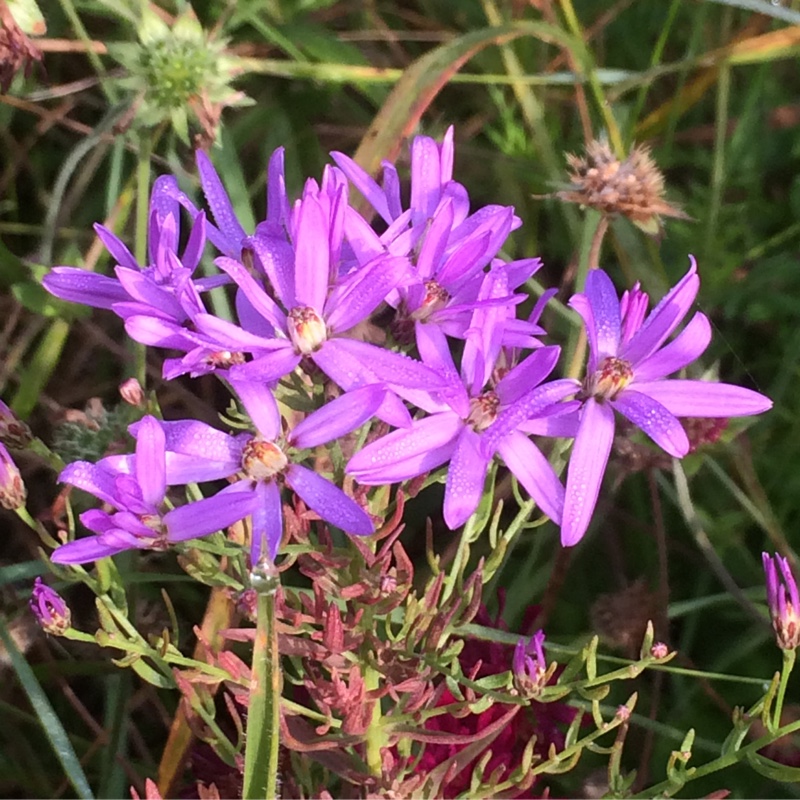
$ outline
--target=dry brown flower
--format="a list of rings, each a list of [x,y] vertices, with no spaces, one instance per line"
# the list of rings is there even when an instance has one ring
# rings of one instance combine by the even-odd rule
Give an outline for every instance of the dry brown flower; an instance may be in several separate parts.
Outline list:
[[[595,140],[587,144],[584,157],[573,154],[567,154],[570,183],[567,188],[556,193],[557,197],[567,202],[572,202],[595,209],[607,215],[619,214],[626,217],[648,234],[660,235],[662,231],[661,217],[690,219],[680,208],[667,202],[664,198],[665,188],[664,178],[652,157],[649,147],[642,145],[636,146],[624,161],[617,159],[606,140]]]
[[[14,76],[22,70],[26,77],[30,74],[33,62],[41,62],[43,57],[41,52],[26,35],[17,24],[5,0],[0,0],[0,92],[5,93],[8,89]]]

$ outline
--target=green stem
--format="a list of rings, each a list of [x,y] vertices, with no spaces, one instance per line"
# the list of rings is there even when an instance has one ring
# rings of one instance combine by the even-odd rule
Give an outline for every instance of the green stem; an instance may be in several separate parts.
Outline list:
[[[783,737],[800,729],[800,719],[777,730],[773,733],[768,733],[739,749],[725,754],[696,768],[690,768],[685,775],[685,782],[677,787],[675,782],[668,779],[631,796],[633,798],[643,798],[668,797],[681,789],[689,782],[745,761],[749,753],[755,753]]]
[[[792,650],[786,649],[782,651],[783,655],[783,666],[774,710],[773,721],[773,728],[777,730],[780,726],[786,690],[791,673],[795,664],[796,656],[796,650]]]
[[[277,797],[277,783],[279,744],[280,704],[282,678],[275,617],[275,595],[278,585],[278,572],[269,560],[265,559],[254,568],[251,578],[258,595],[256,632],[254,641],[247,726],[243,789],[242,800],[253,800]]]
[[[463,572],[469,557],[469,544],[473,539],[473,531],[477,520],[478,512],[476,511],[467,521],[463,528],[455,557],[449,574],[445,580],[441,600],[443,602],[449,598],[453,592]]]
[[[385,732],[382,723],[382,713],[380,699],[376,699],[373,709],[372,717],[366,732],[366,760],[370,774],[379,778],[382,772],[382,749],[386,744]],[[366,690],[378,689],[380,677],[378,672],[371,667],[366,666],[364,676]]]

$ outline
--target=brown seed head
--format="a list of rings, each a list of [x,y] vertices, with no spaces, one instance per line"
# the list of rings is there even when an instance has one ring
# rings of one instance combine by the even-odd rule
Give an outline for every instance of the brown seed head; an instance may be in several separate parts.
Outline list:
[[[661,233],[661,217],[689,218],[684,212],[664,199],[664,178],[655,163],[647,146],[636,146],[624,161],[620,161],[613,153],[606,140],[594,140],[587,145],[585,156],[568,154],[570,186],[556,194],[560,199],[596,209],[607,215],[620,214],[628,218],[645,232],[656,235]]]

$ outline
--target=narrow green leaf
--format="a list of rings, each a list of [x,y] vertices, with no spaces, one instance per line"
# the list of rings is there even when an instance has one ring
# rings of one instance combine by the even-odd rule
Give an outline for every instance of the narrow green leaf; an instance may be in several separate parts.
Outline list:
[[[0,639],[5,647],[19,681],[31,704],[40,724],[77,795],[81,798],[93,798],[93,794],[84,773],[81,765],[67,734],[29,664],[17,647],[2,616],[0,616]]]

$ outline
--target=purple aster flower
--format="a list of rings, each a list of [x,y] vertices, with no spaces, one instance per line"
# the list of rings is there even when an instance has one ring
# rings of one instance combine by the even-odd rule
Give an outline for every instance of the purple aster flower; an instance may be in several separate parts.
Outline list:
[[[179,321],[185,320],[196,304],[195,294],[229,282],[225,275],[196,279],[192,277],[204,250],[206,237],[205,214],[195,211],[192,227],[182,254],[179,255],[180,217],[178,197],[183,197],[173,176],[161,176],[155,182],[151,193],[148,243],[150,266],[141,267],[124,242],[102,225],[95,225],[95,231],[116,262],[115,278],[72,267],[54,267],[42,282],[45,288],[59,298],[98,308],[111,309],[124,318],[137,314],[148,314]],[[192,291],[186,292],[187,284],[191,284]]]
[[[459,377],[443,332],[432,326],[417,327],[418,346],[424,362],[435,367],[447,382],[446,388],[430,391],[397,389],[399,393],[430,414],[426,418],[416,420],[407,428],[394,431],[358,452],[349,462],[348,470],[361,484],[376,485],[408,480],[449,461],[444,503],[444,520],[452,530],[462,525],[478,507],[490,461],[497,452],[546,514],[557,522],[562,518],[563,488],[546,458],[519,427],[530,418],[547,415],[567,406],[559,406],[559,402],[576,391],[575,381],[563,380],[540,385],[555,367],[560,351],[558,347],[542,347],[487,389],[500,345],[500,330],[487,316],[492,309],[480,309],[473,314],[475,334],[466,340]]]
[[[768,605],[778,646],[786,650],[795,650],[800,644],[800,599],[796,582],[787,559],[777,555],[771,557],[765,551],[762,556],[766,580]]]
[[[165,436],[160,422],[151,416],[146,416],[139,422],[135,455],[125,457],[128,461],[123,469],[119,469],[119,457],[108,457],[95,464],[83,461],[74,462],[66,467],[60,475],[61,480],[93,495],[116,510],[111,512],[95,509],[87,511],[79,516],[84,526],[96,534],[64,544],[51,554],[51,562],[62,564],[85,563],[130,549],[147,549],[166,550],[169,546],[165,524],[164,505],[167,484],[166,477]]]
[[[732,385],[695,380],[670,380],[666,378],[698,358],[705,350],[711,339],[710,322],[701,312],[696,313],[681,333],[668,343],[664,344],[686,315],[695,299],[700,285],[693,257],[689,271],[645,319],[649,298],[637,285],[619,299],[610,278],[602,270],[592,270],[587,277],[585,293],[573,296],[570,303],[583,318],[588,335],[589,355],[586,375],[581,392],[582,405],[577,432],[568,470],[561,540],[564,547],[576,544],[585,533],[595,506],[614,435],[616,410],[640,428],[658,445],[673,457],[682,458],[689,450],[689,440],[677,417],[730,417],[762,413],[772,406],[771,401],[759,393]]]
[[[374,415],[387,391],[383,386],[373,385],[345,394],[308,416],[287,435],[282,434],[280,416],[273,396],[263,386],[235,381],[234,386],[257,430],[257,434],[244,433],[230,435],[198,421],[177,421],[160,423],[166,444],[166,480],[170,485],[228,479],[233,482],[215,495],[173,510],[164,517],[168,542],[176,542],[196,538],[225,528],[248,516],[252,518],[251,560],[256,563],[265,551],[274,560],[280,543],[283,529],[280,490],[285,483],[321,518],[350,534],[367,536],[375,531],[371,519],[350,497],[316,472],[298,463],[303,457],[297,451],[316,447],[355,430]],[[127,457],[118,457],[119,467],[124,468]],[[140,438],[139,423],[131,429]]]
[[[19,470],[5,446],[0,443],[0,506],[6,509],[15,510],[24,507],[27,497],[26,488],[22,480]]]
[[[341,210],[345,202],[344,189],[332,180],[317,191],[310,185],[293,214],[294,263],[291,272],[273,270],[277,277],[271,277],[273,295],[238,261],[228,257],[220,257],[216,262],[237,284],[246,302],[248,327],[259,327],[254,334],[235,326],[226,326],[209,315],[198,315],[193,321],[200,334],[213,335],[232,352],[244,351],[255,355],[251,362],[232,366],[230,374],[233,379],[273,382],[292,371],[307,357],[345,391],[379,382],[395,385],[414,386],[435,384],[439,378],[429,368],[406,356],[351,338],[348,332],[367,318],[397,284],[407,279],[409,267],[407,260],[383,254],[339,279],[338,265],[342,244]],[[397,399],[387,394],[378,416],[395,424],[405,424],[408,415]],[[266,341],[263,332],[273,330],[273,338]]]
[[[71,612],[62,597],[53,589],[42,582],[41,577],[36,577],[30,601],[30,607],[40,627],[46,632],[53,635],[63,635],[71,626]]]
[[[422,229],[433,217],[443,200],[450,199],[452,203],[453,219],[450,227],[455,240],[469,234],[484,221],[505,207],[488,206],[469,216],[470,203],[468,193],[463,185],[453,180],[454,148],[454,132],[452,126],[447,131],[441,145],[428,136],[416,136],[410,146],[411,166],[411,186],[408,212],[403,211],[401,196],[401,184],[396,168],[389,162],[383,161],[383,183],[382,187],[351,158],[340,152],[330,153],[337,165],[386,223],[390,226],[407,216],[412,229]],[[522,221],[514,217],[511,229],[519,227]]]
[[[545,635],[543,630],[539,630],[530,639],[526,646],[525,638],[519,639],[515,648],[512,665],[514,685],[521,696],[529,699],[539,696],[542,690],[547,684],[555,669],[555,664],[548,668],[543,649]]]

